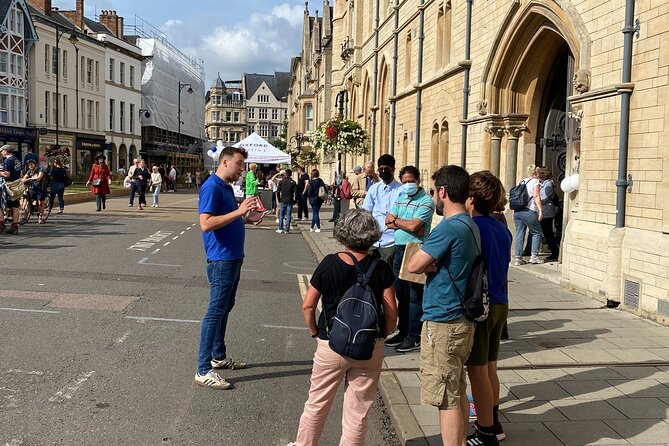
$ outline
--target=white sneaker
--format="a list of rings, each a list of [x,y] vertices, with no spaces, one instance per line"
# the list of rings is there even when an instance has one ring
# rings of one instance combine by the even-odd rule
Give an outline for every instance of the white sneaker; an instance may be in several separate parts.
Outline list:
[[[514,266],[519,266],[523,265],[527,263],[522,257],[516,257],[514,261]]]
[[[279,218],[277,218],[276,221],[276,223],[279,223]]]
[[[276,233],[282,233],[284,232],[280,229],[278,229],[277,228]]]
[[[312,226],[310,229],[310,232],[314,232],[314,228]]]
[[[211,370],[203,376],[196,372],[195,381],[197,384],[202,386],[220,390],[230,389],[232,386],[229,382],[225,381],[222,377],[212,370]]]
[[[543,264],[544,262],[544,260],[539,258],[536,254],[533,254],[530,258],[529,263],[532,264]]]
[[[226,358],[221,360],[212,359],[211,365],[215,369],[228,369],[233,370],[246,368],[246,362],[241,362],[235,361],[230,358]]]
[[[322,231],[320,230],[322,229],[318,228],[314,230],[314,232],[319,233]]]

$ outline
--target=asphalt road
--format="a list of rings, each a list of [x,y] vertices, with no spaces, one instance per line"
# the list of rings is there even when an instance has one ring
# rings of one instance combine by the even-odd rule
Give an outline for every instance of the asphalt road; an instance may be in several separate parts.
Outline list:
[[[94,203],[66,206],[66,215],[52,216],[44,226],[31,222],[21,228],[19,236],[0,235],[0,446],[53,445],[284,445],[293,440],[308,388],[315,342],[309,337],[302,320],[300,282],[305,282],[317,264],[301,234],[277,235],[272,228],[249,228],[241,283],[228,328],[229,356],[249,362],[249,369],[222,373],[234,386],[234,390],[216,391],[194,385],[193,379],[196,369],[200,324],[209,299],[200,231],[197,226],[196,197],[193,193],[164,194],[159,209],[146,208],[142,213],[128,207],[125,198],[109,199],[106,212],[96,213]],[[370,415],[367,445],[396,445],[381,403],[377,401]],[[321,444],[337,446],[341,429],[341,392],[331,412]]]

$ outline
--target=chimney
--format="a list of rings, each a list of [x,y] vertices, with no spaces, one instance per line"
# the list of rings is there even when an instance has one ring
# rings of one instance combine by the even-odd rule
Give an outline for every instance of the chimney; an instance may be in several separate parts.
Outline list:
[[[113,35],[118,37],[118,17],[116,11],[110,10],[102,10],[99,16],[100,23],[109,29]]]
[[[52,8],[52,0],[28,0],[28,3],[32,4],[35,7],[41,12],[48,16],[51,14]]]
[[[82,30],[84,29],[83,23],[84,13],[84,0],[76,0],[76,8],[74,11],[70,10],[64,10],[59,12],[66,17],[66,18],[74,23],[76,27]],[[50,0],[48,0],[50,4]]]
[[[118,17],[117,22],[117,32],[116,36],[120,39],[124,39],[124,18],[122,17]]]

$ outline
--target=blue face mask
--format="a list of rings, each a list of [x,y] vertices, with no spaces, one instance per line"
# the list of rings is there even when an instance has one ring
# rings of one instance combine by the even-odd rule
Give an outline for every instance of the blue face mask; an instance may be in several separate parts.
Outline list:
[[[415,195],[418,191],[418,185],[415,183],[406,183],[402,185],[404,193],[405,193],[409,196],[411,196]]]

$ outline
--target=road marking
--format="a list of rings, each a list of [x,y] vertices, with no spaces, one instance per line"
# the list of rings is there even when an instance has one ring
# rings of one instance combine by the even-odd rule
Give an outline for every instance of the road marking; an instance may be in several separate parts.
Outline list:
[[[121,345],[124,341],[125,342],[131,333],[131,331],[129,331],[125,333],[122,336],[114,341],[114,345],[117,346]]]
[[[192,320],[180,319],[168,318],[146,317],[142,317],[126,316],[125,319],[136,320],[139,322],[154,321],[174,322],[187,323],[201,323],[201,320]]]
[[[26,371],[19,369],[10,369],[7,371],[2,373],[11,373],[20,374],[35,375],[40,376],[44,375],[44,372],[38,371]]]
[[[160,248],[155,249],[152,253],[153,254],[155,254],[159,252],[160,250]]]
[[[0,308],[0,311],[9,311],[22,312],[41,313],[54,314],[58,314],[61,313],[57,311],[41,310],[28,309],[14,308]]]
[[[309,329],[306,327],[286,326],[270,325],[261,325],[261,327],[266,328],[279,329],[298,330],[303,331]]]
[[[148,262],[149,258],[145,257],[137,262],[138,264],[143,265],[159,266],[166,267],[181,267],[182,265],[167,264],[155,263]]]
[[[181,231],[180,234],[181,235],[185,234],[185,231]]]
[[[178,235],[174,237],[173,236],[172,240],[176,240],[181,236]]]
[[[167,241],[169,242],[167,242],[162,246],[167,246],[172,242]]]
[[[5,443],[4,446],[20,446],[24,443],[19,439],[13,439]]]
[[[297,274],[297,278],[301,296],[303,301],[306,297],[307,291],[309,287],[310,283],[311,275],[303,274]],[[322,308],[321,299],[319,299],[317,306],[318,311],[322,313]]]
[[[156,243],[160,242],[171,235],[173,232],[161,231],[157,231],[157,232],[141,240],[128,248],[126,249],[130,250],[145,251],[152,248]]]
[[[51,397],[49,399],[50,402],[61,403],[71,399],[76,391],[87,381],[88,381],[95,372],[96,371],[91,371],[80,374],[77,380],[71,385],[66,386]]]

